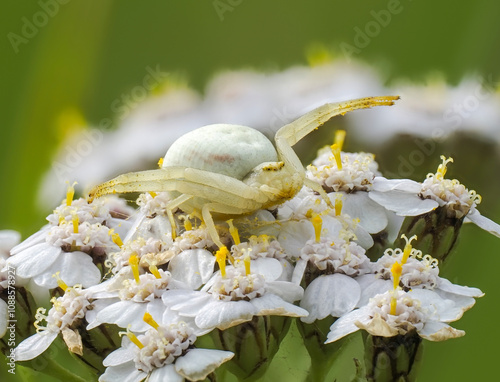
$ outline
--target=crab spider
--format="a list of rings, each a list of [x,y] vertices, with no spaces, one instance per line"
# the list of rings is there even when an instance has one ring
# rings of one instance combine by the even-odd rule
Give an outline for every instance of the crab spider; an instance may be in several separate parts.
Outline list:
[[[350,111],[377,106],[390,106],[400,97],[394,96],[364,98],[337,103],[328,103],[309,112],[291,123],[280,128],[276,133],[274,146],[261,132],[245,126],[221,124],[205,126],[189,132],[174,142],[167,152],[160,169],[123,174],[92,189],[89,195],[89,202],[94,198],[113,193],[142,192],[159,192],[168,191],[173,199],[167,206],[167,213],[175,235],[175,222],[172,211],[178,208],[190,214],[195,210],[201,210],[203,219],[213,241],[221,248],[223,247],[215,227],[213,216],[228,218],[238,215],[249,214],[257,210],[269,208],[280,204],[296,195],[304,184],[321,194],[328,203],[331,203],[320,185],[306,178],[304,167],[292,147],[305,136],[335,116],[344,114]]]

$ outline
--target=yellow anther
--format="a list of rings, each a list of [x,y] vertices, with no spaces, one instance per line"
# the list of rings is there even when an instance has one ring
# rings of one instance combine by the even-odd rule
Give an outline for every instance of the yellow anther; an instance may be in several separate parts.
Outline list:
[[[160,169],[161,168],[163,167],[164,158],[162,156],[158,161],[158,163],[157,163]]]
[[[346,131],[344,130],[337,130],[335,133],[334,144],[336,144],[339,148],[340,151],[342,151],[345,138],[346,134]]]
[[[156,265],[155,264],[151,264],[149,267],[150,272],[158,279],[161,279],[161,274],[160,274],[158,269]]]
[[[69,206],[72,204],[73,198],[75,193],[75,189],[74,187],[77,183],[78,182],[74,182],[70,187],[68,184],[68,187],[66,195],[66,205]]]
[[[340,147],[336,144],[334,144],[330,146],[330,147],[335,159],[337,165],[337,169],[342,170],[341,151]]]
[[[153,199],[154,198],[158,195],[157,194],[156,192],[150,191],[149,193]]]
[[[264,245],[268,246],[269,244],[269,236],[267,234],[263,234],[259,236],[259,238],[263,243]]]
[[[64,221],[65,223],[65,217],[63,215],[59,215],[59,220],[58,224],[61,225]]]
[[[337,193],[336,192],[334,205],[335,209],[335,214],[336,216],[340,216],[342,212],[343,203],[342,198],[343,200],[343,196],[341,193]]]
[[[129,258],[129,264],[131,267],[135,281],[138,283],[140,282],[139,273],[139,259],[136,253],[134,252]]]
[[[186,231],[191,231],[193,228],[191,221],[187,218],[184,221],[184,227]]]
[[[447,158],[443,155],[440,156],[440,157],[443,162],[443,163],[439,165],[437,171],[435,175],[436,179],[441,180],[443,180],[445,175],[447,171],[447,164],[451,162],[452,164],[453,162],[453,158],[449,157],[450,158]]]
[[[154,329],[158,330],[159,324],[154,320],[152,316],[149,312],[145,312],[143,317],[143,321],[154,328]]]
[[[315,231],[315,238],[316,242],[320,242],[321,233],[322,227],[322,219],[320,215],[318,214],[316,214],[311,220],[312,223]]]
[[[79,218],[77,213],[76,212],[75,210],[74,212],[73,210],[72,215],[73,233],[78,234],[79,230]]]
[[[400,279],[402,272],[402,265],[398,262],[396,261],[391,268],[391,272],[393,276],[393,281],[394,281],[393,285],[395,291],[399,285]]]
[[[229,226],[229,231],[232,237],[235,244],[235,245],[239,245],[241,243],[239,234],[238,230],[233,224],[233,219],[227,220],[227,222]]]
[[[244,258],[243,262],[244,261],[245,270],[247,277],[251,272],[251,268],[250,270],[251,262],[250,253],[252,249],[251,248],[243,249],[244,253],[245,252]]]
[[[126,335],[130,340],[133,343],[140,349],[144,348],[144,346],[140,341],[135,335],[134,333],[130,332],[130,330],[128,327],[126,332],[122,332],[124,331],[118,333],[120,337],[124,335]]]
[[[396,315],[397,301],[396,297],[393,295],[392,297],[391,295],[390,306],[390,314],[392,315]]]
[[[400,237],[406,241],[406,244],[404,248],[403,255],[401,262],[403,264],[405,264],[407,261],[411,253],[413,248],[411,244],[412,241],[417,239],[417,235],[413,235],[409,240],[404,233]]]
[[[114,232],[114,229],[110,229],[108,233],[111,237],[113,242],[118,246],[121,248],[123,245],[123,243],[119,235],[119,234]]]
[[[59,275],[60,273],[59,271],[52,275],[52,277],[56,278],[57,283],[60,288],[64,291],[66,292],[69,288],[70,289],[66,283],[61,279]]]
[[[215,257],[216,255],[216,260],[218,264],[221,271],[221,276],[224,277],[226,276],[226,259],[229,253],[227,247],[223,246],[216,252]]]

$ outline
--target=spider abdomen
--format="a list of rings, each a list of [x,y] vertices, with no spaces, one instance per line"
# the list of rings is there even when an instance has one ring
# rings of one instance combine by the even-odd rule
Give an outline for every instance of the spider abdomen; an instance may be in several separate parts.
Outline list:
[[[185,134],[173,143],[165,156],[162,167],[179,166],[184,166],[226,175],[241,180],[254,168],[264,162],[278,162],[278,155],[273,145],[263,134],[256,130],[245,126],[224,124],[215,124],[202,127]]]

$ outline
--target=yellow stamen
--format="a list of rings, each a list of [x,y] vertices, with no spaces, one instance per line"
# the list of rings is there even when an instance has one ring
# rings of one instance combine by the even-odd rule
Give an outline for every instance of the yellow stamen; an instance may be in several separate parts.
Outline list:
[[[66,205],[69,206],[72,204],[73,198],[75,193],[75,189],[74,187],[77,183],[78,182],[74,182],[70,187],[69,185],[67,190],[66,197]]]
[[[226,246],[223,246],[216,252],[215,257],[216,255],[216,260],[218,264],[221,271],[221,276],[224,277],[226,276],[226,259],[228,254],[229,254],[228,250]]]
[[[155,198],[157,195],[157,193],[152,191],[148,193],[150,194],[152,198]]]
[[[334,144],[330,147],[335,159],[337,165],[337,169],[342,170],[341,151],[340,147],[336,144]]]
[[[126,335],[130,340],[133,343],[140,349],[144,348],[144,346],[140,341],[135,335],[134,333],[130,332],[129,328],[128,327],[126,332],[122,332],[124,331],[118,333],[120,337],[124,335]]]
[[[318,214],[316,214],[311,220],[312,223],[315,231],[315,238],[316,242],[320,243],[320,239],[322,227],[322,219],[320,215]]]
[[[156,265],[154,264],[150,264],[149,269],[152,274],[158,279],[161,279],[161,274],[160,274],[158,269]]]
[[[185,216],[184,223],[184,227],[186,231],[191,231],[193,228],[192,224],[190,220],[187,216]]]
[[[139,259],[136,253],[134,252],[129,258],[129,265],[131,266],[134,277],[135,280],[137,284],[140,282],[139,273],[139,268],[138,263],[139,265]]]
[[[396,290],[399,285],[400,279],[402,272],[402,266],[400,263],[396,261],[391,268],[391,272],[393,276],[394,285],[393,283],[394,290]]]
[[[244,261],[245,270],[247,277],[251,272],[250,268],[251,262],[250,253],[252,249],[250,248],[242,250],[245,252]]]
[[[334,144],[336,144],[339,148],[340,151],[342,151],[345,138],[346,134],[346,131],[344,130],[337,130],[335,133]]]
[[[391,296],[390,305],[390,314],[392,315],[396,315],[397,300],[395,296]]]
[[[52,277],[56,278],[57,283],[60,288],[64,291],[66,292],[69,288],[67,284],[61,279],[59,275],[60,273],[59,271],[52,275]]]
[[[73,232],[76,234],[78,234],[79,230],[79,218],[76,212],[74,211],[72,212],[72,216]]]
[[[162,168],[163,166],[164,158],[162,157],[158,160],[158,164],[159,168]]]
[[[114,229],[110,229],[108,233],[112,238],[112,241],[121,248],[123,245],[123,243],[119,235],[119,234],[114,232]]]
[[[445,175],[447,171],[447,165],[449,162],[453,163],[453,158],[449,157],[450,158],[447,158],[443,155],[440,156],[440,157],[443,162],[443,163],[439,165],[437,171],[435,175],[437,180],[443,180]]]
[[[229,231],[232,237],[235,244],[235,245],[239,245],[241,243],[238,230],[233,224],[233,219],[227,220],[227,222],[229,226]]]
[[[146,312],[143,317],[143,321],[145,322],[149,325],[153,327],[154,329],[158,330],[159,325],[153,318],[149,312]]]
[[[413,235],[409,240],[404,233],[400,237],[406,241],[406,244],[404,248],[403,255],[401,262],[403,264],[405,264],[407,261],[411,253],[413,248],[410,242],[417,239],[417,235]]]
[[[335,201],[334,205],[335,209],[335,214],[336,216],[340,216],[342,212],[343,203],[342,198],[343,200],[343,197],[341,193],[336,193],[335,197]]]

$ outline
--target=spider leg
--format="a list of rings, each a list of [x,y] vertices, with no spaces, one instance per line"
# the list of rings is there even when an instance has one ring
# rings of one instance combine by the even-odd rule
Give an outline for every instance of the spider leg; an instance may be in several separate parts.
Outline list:
[[[187,195],[183,194],[174,199],[168,203],[165,207],[171,226],[172,232],[172,240],[173,240],[177,237],[176,225],[172,210],[173,211],[176,208],[180,206],[184,203],[188,201],[194,197],[191,195]]]
[[[238,208],[233,207],[218,203],[208,203],[203,206],[202,211],[202,216],[208,231],[212,239],[216,245],[220,248],[224,247],[218,235],[212,215],[213,212],[218,213],[230,215],[235,215],[244,213],[247,211],[238,210]]]
[[[327,194],[323,188],[319,183],[313,181],[308,178],[304,178],[304,185],[310,188],[314,191],[318,193],[319,193],[322,198],[326,203],[328,207],[333,209],[335,208],[331,202],[331,201]]]
[[[380,97],[370,97],[336,103],[329,103],[319,107],[307,113],[291,123],[284,126],[278,130],[275,137],[276,147],[280,157],[293,172],[303,171],[303,166],[292,147],[305,136],[335,116],[344,114],[354,110],[368,108],[376,106],[391,106],[400,96],[382,96]]]

